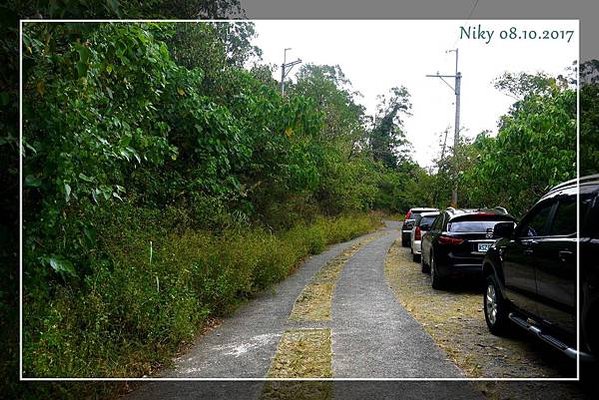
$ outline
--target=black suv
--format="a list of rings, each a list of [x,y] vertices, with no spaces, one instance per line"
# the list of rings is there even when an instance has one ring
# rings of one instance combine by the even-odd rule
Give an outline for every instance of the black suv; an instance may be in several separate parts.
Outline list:
[[[422,237],[421,246],[421,253],[422,272],[431,272],[431,283],[433,288],[441,289],[449,278],[461,276],[468,276],[478,280],[482,277],[482,262],[487,251],[496,240],[493,234],[493,229],[498,222],[512,222],[516,220],[502,207],[491,209],[455,209],[451,207],[443,212],[435,219],[427,233]]]
[[[553,188],[537,202],[518,224],[498,224],[495,228],[495,235],[502,237],[488,251],[483,264],[483,271],[487,284],[483,299],[485,318],[490,331],[499,335],[507,330],[510,320],[572,357],[577,356],[576,346],[577,230],[577,204],[580,210],[580,317],[582,358],[592,358],[587,352],[596,353],[599,346],[598,295],[599,273],[599,175],[580,178],[580,192],[576,180],[566,182]],[[577,193],[581,196],[577,203]]]

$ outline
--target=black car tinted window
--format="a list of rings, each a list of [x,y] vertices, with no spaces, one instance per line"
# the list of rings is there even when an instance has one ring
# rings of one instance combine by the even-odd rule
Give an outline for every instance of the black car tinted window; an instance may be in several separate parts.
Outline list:
[[[448,231],[453,232],[487,232],[488,229],[493,230],[494,226],[500,221],[459,221],[455,222],[450,222],[448,225]]]
[[[436,217],[431,227],[431,230],[439,230],[443,219],[443,215],[440,215]]]
[[[599,226],[596,222],[599,218],[599,198],[596,198],[596,195],[589,195],[581,201],[580,211],[581,231],[581,237],[586,237],[599,238]]]
[[[551,213],[551,211],[555,203],[553,202],[548,202],[538,207],[527,216],[522,226],[518,231],[518,235],[521,237],[527,237],[544,236],[548,235],[548,230],[547,223]]]
[[[427,225],[431,226],[431,225],[434,221],[436,217],[434,216],[428,216],[426,217],[422,217],[418,223],[417,225],[420,226]]]
[[[571,196],[571,197],[560,199],[552,224],[551,235],[570,235],[576,233],[577,224],[576,217],[577,206],[576,204],[576,196]]]

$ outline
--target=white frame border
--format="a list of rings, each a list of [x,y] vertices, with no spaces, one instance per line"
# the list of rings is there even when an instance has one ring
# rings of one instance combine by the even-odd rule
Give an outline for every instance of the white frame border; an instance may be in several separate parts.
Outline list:
[[[52,382],[69,381],[185,381],[382,381],[467,381],[503,381],[568,382],[575,382],[580,381],[580,352],[577,352],[576,363],[576,377],[568,378],[445,378],[441,377],[419,378],[265,378],[194,378],[190,377],[172,378],[141,377],[125,378],[87,377],[78,378],[48,377],[23,377],[23,196],[23,149],[22,145],[23,131],[23,114],[22,110],[23,94],[23,78],[22,74],[23,60],[23,23],[189,23],[212,22],[230,23],[241,22],[252,22],[261,19],[128,19],[19,19],[19,26],[19,279],[19,381],[48,381]],[[578,47],[577,70],[577,85],[576,89],[577,103],[576,175],[578,189],[577,198],[577,300],[576,304],[577,314],[577,349],[580,349],[580,218],[579,190],[580,184],[580,53],[581,41],[580,18],[571,19],[538,19],[544,21],[578,21],[577,33]],[[519,19],[476,19],[476,21],[523,21],[531,19]],[[327,21],[364,21],[369,19],[343,19]],[[433,21],[436,19],[410,19],[407,21]],[[400,19],[377,19],[377,21],[403,21]],[[445,21],[461,21],[461,19],[448,19]],[[304,19],[295,21],[312,21]]]

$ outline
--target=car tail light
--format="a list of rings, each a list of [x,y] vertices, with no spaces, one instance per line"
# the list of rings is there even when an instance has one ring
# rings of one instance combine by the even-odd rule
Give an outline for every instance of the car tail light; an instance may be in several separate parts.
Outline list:
[[[456,238],[448,236],[442,236],[439,236],[438,240],[439,244],[448,245],[459,245],[463,243],[465,241],[462,239]]]
[[[411,210],[409,210],[406,215],[404,219],[406,220],[410,218],[412,213]]]
[[[421,240],[421,229],[418,225],[415,229],[415,240]]]

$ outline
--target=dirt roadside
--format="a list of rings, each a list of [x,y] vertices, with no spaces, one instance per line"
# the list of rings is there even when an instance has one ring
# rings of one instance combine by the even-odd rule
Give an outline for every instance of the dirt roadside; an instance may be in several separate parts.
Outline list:
[[[508,337],[497,337],[489,333],[485,323],[482,305],[482,288],[480,284],[460,284],[457,288],[444,291],[433,290],[430,283],[430,275],[422,273],[420,264],[413,262],[409,249],[402,247],[400,241],[396,241],[390,249],[385,264],[385,273],[391,288],[400,302],[417,321],[422,324],[438,346],[443,349],[458,367],[470,378],[560,378],[576,376],[575,364],[544,344],[534,340],[525,332],[515,328],[513,333]],[[578,384],[574,382],[509,382],[477,381],[476,385],[489,399],[534,398],[558,398],[581,399],[586,398]]]

